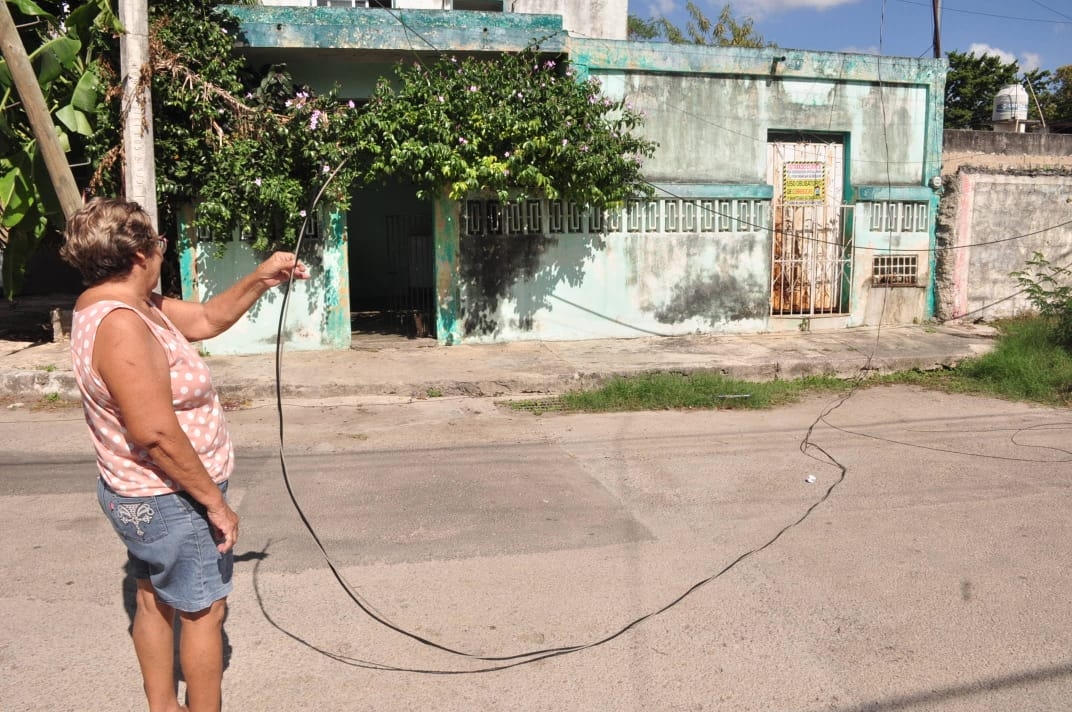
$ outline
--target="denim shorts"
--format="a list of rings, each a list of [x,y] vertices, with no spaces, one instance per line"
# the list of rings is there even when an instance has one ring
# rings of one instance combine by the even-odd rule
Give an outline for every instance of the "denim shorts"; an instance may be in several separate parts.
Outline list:
[[[233,588],[233,549],[224,554],[218,552],[206,514],[205,507],[184,492],[156,496],[128,497],[117,494],[98,477],[98,502],[128,550],[129,570],[136,579],[149,579],[161,601],[183,612],[196,612],[206,609],[214,602],[227,596]],[[219,487],[226,497],[227,485],[225,481]]]

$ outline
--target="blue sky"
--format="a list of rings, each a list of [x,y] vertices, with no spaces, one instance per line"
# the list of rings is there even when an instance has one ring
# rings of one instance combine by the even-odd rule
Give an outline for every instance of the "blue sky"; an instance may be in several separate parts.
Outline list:
[[[732,3],[736,17],[752,16],[757,31],[766,39],[786,48],[873,53],[917,57],[932,57],[932,0],[738,0]],[[999,55],[1003,61],[1018,61],[1022,70],[1037,68],[1053,70],[1059,66],[1072,64],[1072,0],[942,0],[941,41],[943,53],[951,50]],[[688,18],[685,0],[629,0],[630,12],[645,18],[664,16],[683,29]],[[694,0],[709,18],[716,18],[724,4],[724,0]]]

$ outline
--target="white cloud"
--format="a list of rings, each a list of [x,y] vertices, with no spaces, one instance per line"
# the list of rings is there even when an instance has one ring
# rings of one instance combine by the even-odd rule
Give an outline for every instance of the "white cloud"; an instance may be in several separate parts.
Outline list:
[[[994,56],[1004,63],[1017,62],[1021,72],[1032,71],[1041,67],[1041,55],[1033,52],[1022,52],[1018,58],[1012,53],[989,45],[985,43],[972,43],[967,50],[968,54],[973,54],[979,57],[986,56]]]
[[[636,13],[643,17],[653,18],[658,17],[668,17],[679,10],[680,3],[675,0],[651,0],[645,3],[647,13]]]
[[[987,55],[996,57],[1006,64],[1016,61],[1015,55],[1002,49],[996,48],[984,43],[974,43],[969,46],[967,53],[982,57]]]
[[[732,9],[736,17],[747,16],[757,20],[774,15],[781,11],[808,9],[823,11],[846,5],[855,4],[860,0],[736,0],[732,5]],[[712,5],[716,5],[719,11],[724,4],[721,0],[713,0]]]
[[[861,0],[732,0],[731,10],[735,18],[751,18],[756,21],[783,11],[802,9],[825,10],[845,5],[857,3]],[[642,3],[632,0],[629,5],[642,6],[648,13],[633,11],[645,17],[678,17],[687,18],[684,0],[646,0]],[[703,13],[710,18],[716,18],[725,4],[725,0],[695,0]]]

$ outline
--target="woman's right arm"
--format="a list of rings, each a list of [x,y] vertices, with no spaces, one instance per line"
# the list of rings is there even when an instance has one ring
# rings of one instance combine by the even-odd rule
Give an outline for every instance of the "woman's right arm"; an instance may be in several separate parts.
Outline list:
[[[148,451],[151,458],[174,483],[206,507],[210,524],[216,529],[219,551],[226,552],[237,540],[239,518],[227,503],[219,488],[212,480],[178,421],[173,409],[169,366],[163,349],[138,315],[127,309],[117,309],[106,316],[98,328],[93,356],[94,369],[100,374],[117,405],[129,439]]]

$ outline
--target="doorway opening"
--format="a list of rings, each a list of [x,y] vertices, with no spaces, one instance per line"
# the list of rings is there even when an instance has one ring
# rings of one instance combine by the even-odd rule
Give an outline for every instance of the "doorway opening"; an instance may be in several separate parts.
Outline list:
[[[844,170],[844,141],[841,135],[795,134],[779,134],[772,132],[768,138],[768,180],[774,189],[772,209],[772,230],[771,315],[804,317],[845,314],[849,310],[852,260],[851,244],[843,202]]]
[[[395,185],[378,189],[358,191],[353,197],[348,218],[351,328],[353,335],[366,334],[397,335],[416,339],[435,338],[434,241],[432,210],[430,202],[417,200],[413,186]]]

